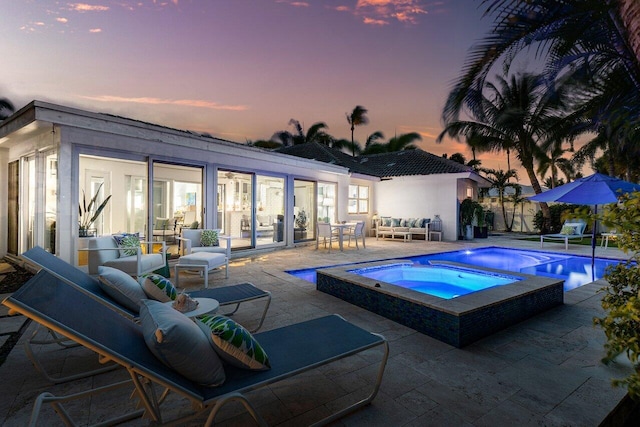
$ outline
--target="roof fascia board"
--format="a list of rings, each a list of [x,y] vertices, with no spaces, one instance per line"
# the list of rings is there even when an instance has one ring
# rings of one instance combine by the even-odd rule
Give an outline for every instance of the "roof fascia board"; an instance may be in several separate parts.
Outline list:
[[[157,141],[169,144],[213,151],[223,152],[228,155],[232,155],[249,159],[266,160],[277,164],[307,167],[340,175],[348,175],[348,168],[302,158],[295,158],[279,153],[275,153],[229,141],[192,134],[188,132],[120,117],[62,106],[40,101],[33,101],[31,105],[35,108],[35,118],[39,120],[114,134],[119,134],[132,137]]]

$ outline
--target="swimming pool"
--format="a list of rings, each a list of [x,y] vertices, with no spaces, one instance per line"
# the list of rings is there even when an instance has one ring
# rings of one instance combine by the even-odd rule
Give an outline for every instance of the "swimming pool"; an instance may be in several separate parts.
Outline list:
[[[593,279],[591,273],[591,258],[584,256],[569,255],[531,250],[527,250],[493,247],[485,247],[469,250],[464,250],[401,258],[417,264],[428,265],[432,261],[448,261],[477,266],[560,279],[564,280],[564,291],[570,290],[604,277],[605,271],[608,266],[617,264],[622,261],[616,259],[596,258]],[[311,269],[289,270],[288,273],[312,283],[316,283],[316,268]]]
[[[481,271],[447,265],[418,265],[410,263],[396,263],[379,266],[354,269],[347,272],[384,282],[404,288],[446,299],[450,299],[496,286],[506,285],[521,280],[521,277]]]

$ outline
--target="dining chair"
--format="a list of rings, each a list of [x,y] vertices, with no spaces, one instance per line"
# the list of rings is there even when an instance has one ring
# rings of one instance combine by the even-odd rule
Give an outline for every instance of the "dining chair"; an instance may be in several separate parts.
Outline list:
[[[329,253],[331,249],[331,242],[335,241],[339,242],[339,236],[336,229],[335,231],[331,225],[332,224],[320,222],[317,224],[318,228],[316,243],[316,250],[318,249],[321,238],[324,242],[324,247],[327,248],[327,239],[329,244]]]
[[[349,237],[348,246],[350,246],[352,237],[354,238],[356,244],[356,248],[359,249],[358,242],[358,238],[362,239],[363,248],[366,248],[365,241],[365,234],[364,227],[365,225],[364,220],[356,223],[355,227],[351,227],[345,232],[345,236]]]

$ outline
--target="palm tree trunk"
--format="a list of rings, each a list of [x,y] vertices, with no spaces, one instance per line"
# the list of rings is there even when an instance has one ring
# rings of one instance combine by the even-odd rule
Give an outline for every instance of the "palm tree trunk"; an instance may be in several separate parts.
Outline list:
[[[352,153],[352,157],[355,157],[355,150],[354,133],[355,127],[353,123],[351,125],[351,137]]]
[[[527,173],[530,180],[531,185],[535,193],[538,194],[542,193],[542,188],[533,169],[533,164],[529,165],[523,165]],[[540,202],[540,206],[543,216],[544,220],[543,225],[541,231],[542,234],[547,233],[549,230],[550,216],[551,218],[550,210],[546,202]]]

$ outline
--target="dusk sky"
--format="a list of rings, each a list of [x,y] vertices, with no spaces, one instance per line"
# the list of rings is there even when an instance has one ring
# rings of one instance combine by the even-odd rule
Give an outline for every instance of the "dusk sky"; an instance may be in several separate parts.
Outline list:
[[[368,109],[369,124],[356,128],[355,137],[362,144],[373,131],[382,131],[387,139],[401,133],[418,132],[424,139],[418,146],[434,154],[462,152],[472,157],[464,145],[449,140],[437,145],[434,140],[442,129],[441,112],[452,81],[459,76],[468,50],[490,29],[491,19],[483,16],[477,0],[422,1],[418,0],[251,0],[93,1],[84,3],[44,0],[0,0],[3,4],[0,20],[1,43],[0,96],[10,99],[18,109],[34,99],[137,119],[180,129],[206,132],[221,138],[242,143],[248,140],[269,139],[276,130],[293,130],[287,123],[294,117],[306,127],[323,120],[332,136],[350,139],[350,128],[344,115],[359,104]],[[506,156],[482,154],[483,166],[506,169]]]

